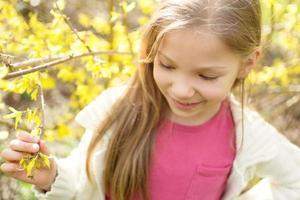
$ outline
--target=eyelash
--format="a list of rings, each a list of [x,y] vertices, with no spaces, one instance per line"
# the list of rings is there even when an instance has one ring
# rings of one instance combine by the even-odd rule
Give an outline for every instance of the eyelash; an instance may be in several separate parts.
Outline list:
[[[201,75],[199,75],[200,77],[204,79],[209,81],[213,81],[217,79],[219,77],[209,77]],[[161,63],[160,64],[162,67],[167,69],[170,70],[175,69],[173,67],[167,66]]]
[[[199,76],[203,78],[206,80],[213,81],[217,79],[219,77],[209,77],[201,75]]]

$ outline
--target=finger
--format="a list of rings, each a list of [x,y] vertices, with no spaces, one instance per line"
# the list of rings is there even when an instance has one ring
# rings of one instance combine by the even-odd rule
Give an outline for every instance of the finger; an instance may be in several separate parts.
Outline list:
[[[1,171],[5,172],[3,173],[7,173],[20,172],[25,170],[17,163],[11,162],[5,162],[7,163],[3,163],[1,166]]]
[[[16,137],[20,140],[25,141],[23,142],[33,143],[37,143],[39,142],[39,138],[28,133],[24,131],[19,131],[21,132],[18,132]]]
[[[39,151],[39,145],[35,143],[34,144],[32,143],[23,142],[23,141],[15,139],[16,140],[12,140],[9,145],[12,150],[24,152],[31,153],[35,153]]]
[[[27,175],[24,169],[17,163],[10,162],[12,163],[5,163],[1,165],[0,169],[6,174],[10,176],[19,180],[24,181],[29,183],[33,183],[35,181],[27,177]]]
[[[40,150],[43,154],[48,155],[50,154],[50,152],[47,146],[46,145],[45,141],[44,140],[40,140]]]
[[[23,153],[19,152],[11,150],[12,149],[4,149],[1,153],[1,157],[8,161],[18,161],[22,159],[23,157],[28,156],[31,154]]]

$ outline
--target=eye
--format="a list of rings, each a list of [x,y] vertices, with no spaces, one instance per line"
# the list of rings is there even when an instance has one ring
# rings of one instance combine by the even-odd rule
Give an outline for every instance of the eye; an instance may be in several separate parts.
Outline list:
[[[159,61],[159,65],[163,67],[164,68],[169,69],[171,69],[169,70],[174,69],[174,67],[168,66],[160,62]]]
[[[208,80],[212,81],[217,79],[219,77],[213,77],[201,75],[199,75],[200,77],[206,80]]]

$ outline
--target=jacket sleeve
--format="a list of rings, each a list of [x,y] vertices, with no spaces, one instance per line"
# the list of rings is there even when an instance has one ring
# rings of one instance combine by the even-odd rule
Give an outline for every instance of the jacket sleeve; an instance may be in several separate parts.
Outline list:
[[[267,129],[264,131],[271,131],[272,135],[275,139],[278,151],[274,157],[270,160],[266,162],[259,163],[256,167],[256,175],[263,178],[260,182],[240,197],[239,200],[300,200],[300,150],[297,146],[292,143],[284,136],[278,132],[275,128],[270,125],[267,125]]]
[[[79,176],[82,172],[82,170],[85,164],[86,151],[90,140],[93,134],[92,130],[86,130],[79,144],[71,153],[68,157],[61,159],[54,158],[57,164],[57,176],[54,182],[51,187],[51,190],[45,193],[41,191],[33,185],[33,190],[37,198],[40,199],[55,200],[62,199],[66,200],[73,199],[76,193],[78,182],[79,184]]]
[[[85,128],[85,132],[80,141],[78,146],[72,151],[68,157],[62,159],[54,158],[57,164],[57,176],[54,182],[51,187],[51,190],[45,193],[44,193],[34,186],[32,188],[35,194],[38,199],[55,200],[61,199],[68,200],[73,199],[76,195],[77,190],[81,180],[80,178],[82,173],[85,173],[85,163],[88,146],[96,128],[101,121],[106,115],[109,111],[113,103],[118,95],[113,95],[118,88],[110,88],[104,91],[93,101],[82,110],[78,113],[75,119],[79,124]]]

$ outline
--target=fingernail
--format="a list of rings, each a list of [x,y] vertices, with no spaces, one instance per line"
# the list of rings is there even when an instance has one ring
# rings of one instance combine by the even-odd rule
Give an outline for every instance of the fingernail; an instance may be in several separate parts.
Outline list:
[[[4,172],[5,170],[5,165],[3,164],[0,166],[0,170]]]
[[[39,145],[37,144],[33,144],[32,147],[33,150],[35,151],[39,150]]]
[[[11,171],[11,168],[9,164],[4,163],[4,164],[1,165],[1,169],[3,172],[7,172]]]

